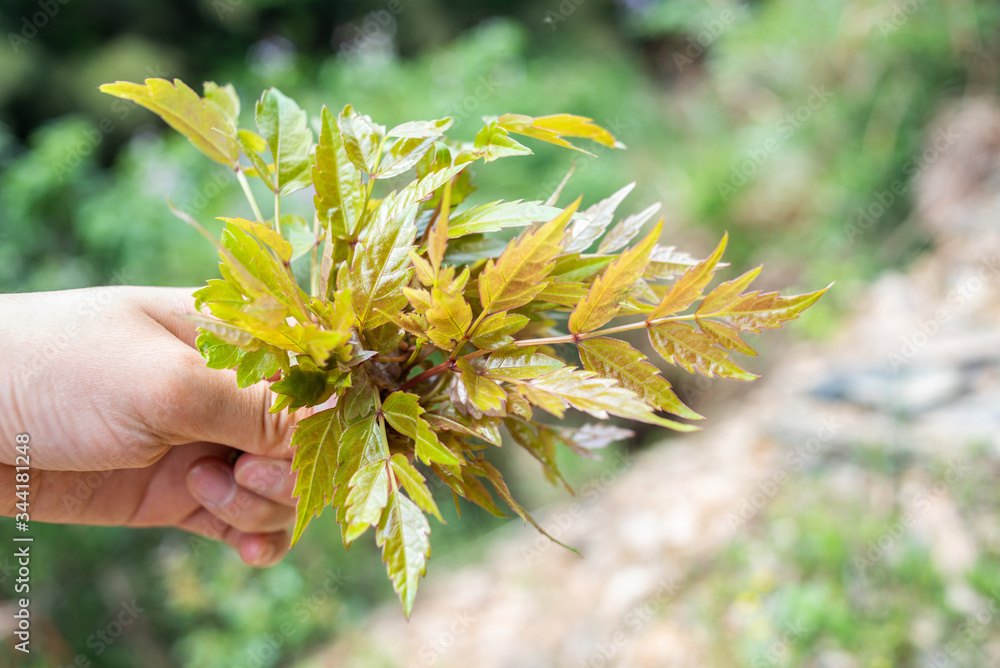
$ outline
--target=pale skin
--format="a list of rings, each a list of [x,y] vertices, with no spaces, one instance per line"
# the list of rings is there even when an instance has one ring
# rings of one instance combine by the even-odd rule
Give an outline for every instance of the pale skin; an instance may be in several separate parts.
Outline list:
[[[286,554],[294,511],[290,440],[295,418],[284,412],[270,415],[271,393],[265,380],[248,388],[238,388],[235,371],[209,369],[195,347],[196,325],[182,316],[194,312],[193,288],[108,287],[43,293],[0,295],[0,495],[0,514],[13,517],[17,512],[15,491],[15,434],[30,434],[30,521],[132,527],[174,527],[224,542],[235,549],[246,564],[269,567]]]

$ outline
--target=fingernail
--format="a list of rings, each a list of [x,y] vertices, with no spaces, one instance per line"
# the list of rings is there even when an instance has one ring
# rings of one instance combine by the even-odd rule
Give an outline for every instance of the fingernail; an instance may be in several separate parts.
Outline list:
[[[256,556],[254,559],[254,564],[259,565],[266,565],[271,561],[276,552],[276,547],[273,540],[266,540],[261,543]]]
[[[207,504],[216,507],[221,507],[226,505],[234,499],[237,491],[237,486],[230,468],[221,464],[211,463],[206,462],[195,467],[189,472],[188,479],[193,493],[201,500]]]
[[[275,496],[282,490],[285,471],[277,465],[264,462],[249,463],[241,470],[240,475],[243,486],[259,494],[267,496]]]

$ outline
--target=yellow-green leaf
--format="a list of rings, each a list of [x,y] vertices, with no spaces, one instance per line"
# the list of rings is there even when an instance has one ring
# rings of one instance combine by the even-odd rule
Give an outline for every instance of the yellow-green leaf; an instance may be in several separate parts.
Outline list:
[[[492,315],[481,321],[471,334],[471,340],[474,346],[481,349],[495,350],[514,343],[512,335],[523,329],[528,324],[529,320],[527,316],[505,312],[501,312]]]
[[[535,231],[526,231],[510,244],[496,261],[488,260],[478,282],[481,303],[484,312],[508,311],[529,303],[546,285],[546,278],[554,266],[554,259],[560,252],[564,227],[578,206],[579,199],[550,221]]]
[[[646,238],[633,248],[623,253],[610,264],[603,274],[594,281],[586,297],[576,307],[569,319],[569,330],[574,333],[585,333],[601,327],[616,315],[626,294],[643,272],[646,266],[651,251],[660,235],[662,224],[662,220]]]
[[[396,453],[389,459],[396,480],[402,484],[410,498],[424,511],[434,516],[440,523],[444,521],[423,476],[409,461],[402,453]]]
[[[228,113],[215,103],[201,97],[178,78],[173,83],[161,78],[149,78],[142,84],[121,81],[100,86],[102,92],[134,102],[154,112],[176,130],[185,136],[208,157],[215,161],[233,168],[238,167],[238,153],[235,142],[236,129]]]
[[[688,419],[703,419],[703,417],[683,404],[673,391],[670,382],[661,376],[658,369],[647,361],[647,357],[624,341],[603,337],[598,337],[578,342],[580,357],[585,369],[596,373],[603,377],[615,379],[624,387],[633,391],[656,409],[663,410]]]
[[[315,164],[312,171],[316,194],[314,198],[316,211],[322,221],[329,226],[336,236],[347,236],[355,232],[364,200],[360,172],[347,155],[340,129],[331,111],[324,105],[321,116],[322,129],[315,153]]]
[[[710,281],[726,247],[728,235],[725,235],[715,250],[709,257],[686,270],[682,276],[678,278],[657,307],[651,313],[648,319],[652,320],[677,313],[685,309],[697,300]]]
[[[714,339],[684,322],[666,322],[649,327],[649,336],[654,349],[669,363],[678,365],[690,372],[710,377],[718,376],[726,378],[748,381],[758,377],[742,369],[730,358],[727,351],[715,345]]]
[[[419,404],[419,399],[416,395],[404,392],[393,392],[383,401],[382,411],[387,421],[397,431],[414,440],[417,457],[426,464],[436,462],[445,465],[457,465],[461,462],[458,457],[442,444],[435,433],[421,416],[425,411]]]
[[[349,491],[345,504],[347,525],[345,531],[345,541],[348,545],[365,532],[369,526],[379,523],[382,513],[388,502],[389,496],[388,460],[378,460],[360,468],[351,479],[348,485]]]
[[[495,382],[484,376],[484,372],[479,371],[460,357],[456,362],[459,373],[459,382],[452,385],[453,390],[459,394],[455,399],[457,404],[465,406],[471,406],[483,414],[494,416],[503,416],[506,412],[506,395],[501,387]]]
[[[343,433],[339,407],[325,410],[299,421],[293,434],[291,445],[295,450],[292,466],[292,471],[297,473],[293,496],[298,498],[296,509],[296,521],[291,541],[294,546],[311,519],[320,516],[325,506],[332,501],[334,493],[334,474],[337,468],[338,452]]]
[[[458,238],[469,234],[494,232],[505,228],[524,227],[536,222],[550,220],[562,213],[562,209],[545,205],[539,202],[518,200],[510,201],[500,200],[477,206],[455,215],[450,221],[448,231],[448,238]]]
[[[368,235],[356,249],[349,275],[349,280],[359,327],[371,329],[389,320],[379,313],[401,311],[406,300],[401,291],[412,275],[412,268],[408,255],[414,241],[416,232],[415,218],[416,206],[410,206],[399,220],[395,220],[387,216],[376,216],[375,222]]]
[[[508,347],[494,352],[489,356],[484,369],[485,375],[495,380],[503,380],[510,381],[532,379],[566,365],[562,361],[541,353],[537,353],[535,347]]]
[[[429,525],[423,513],[415,504],[398,490],[394,490],[389,496],[380,519],[376,536],[377,544],[383,551],[383,560],[386,564],[387,572],[400,599],[406,616],[410,615],[416,595],[420,577],[426,573],[426,562],[430,555]]]

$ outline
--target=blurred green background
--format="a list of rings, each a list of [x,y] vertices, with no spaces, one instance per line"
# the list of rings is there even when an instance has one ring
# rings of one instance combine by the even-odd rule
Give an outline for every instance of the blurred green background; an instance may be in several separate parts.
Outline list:
[[[351,103],[383,124],[454,115],[453,136],[472,137],[485,114],[569,112],[591,116],[630,146],[628,151],[600,151],[597,160],[535,145],[537,156],[482,166],[477,199],[545,198],[575,160],[577,173],[567,189],[595,202],[635,178],[639,185],[622,210],[627,214],[663,199],[668,242],[703,256],[726,230],[733,240],[728,258],[737,268],[766,263],[764,287],[817,289],[835,278],[839,285],[789,335],[820,337],[832,332],[848,304],[875,273],[910,262],[929,241],[909,224],[911,198],[908,189],[856,241],[858,214],[897,179],[910,183],[928,122],[944,103],[971,92],[994,91],[1000,4],[922,0],[911,13],[894,3],[871,0],[767,0],[739,3],[722,0],[380,1],[262,0],[69,0],[2,0],[0,15],[0,291],[37,291],[105,284],[196,285],[218,274],[213,247],[168,213],[165,196],[206,222],[220,215],[248,215],[232,174],[204,158],[151,114],[96,92],[102,82],[160,77],[234,83],[243,98],[244,124],[251,125],[251,101],[267,86],[277,86],[311,113]],[[263,572],[246,568],[226,548],[195,543],[176,532],[45,526],[38,529],[33,596],[44,639],[30,666],[290,666],[349,627],[392,594],[371,539],[345,553],[332,517],[327,513],[283,564]],[[434,527],[434,553],[474,561],[496,521],[470,508],[460,521]],[[514,484],[531,505],[557,498],[534,468],[515,465]],[[134,598],[144,610],[119,639],[106,644],[99,636]],[[591,478],[606,464],[566,460],[572,482]],[[0,569],[4,593],[11,579],[10,558]],[[889,656],[900,638],[882,633]],[[838,581],[835,559],[825,577]],[[834,533],[837,522],[816,521]]]

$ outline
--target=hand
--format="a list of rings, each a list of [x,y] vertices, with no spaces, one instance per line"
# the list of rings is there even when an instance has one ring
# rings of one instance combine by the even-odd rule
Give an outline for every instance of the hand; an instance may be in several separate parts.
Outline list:
[[[237,388],[235,372],[209,369],[195,347],[196,325],[181,316],[194,311],[193,290],[176,288],[109,287],[44,293],[0,295],[0,443],[0,514],[15,515],[15,434],[30,434],[30,517],[32,521],[140,527],[172,526],[228,543],[248,565],[265,566],[278,562],[288,549],[288,527],[295,519],[289,442],[294,420],[286,413],[268,414],[272,395],[264,382],[245,389]],[[246,452],[232,465],[236,449]]]

